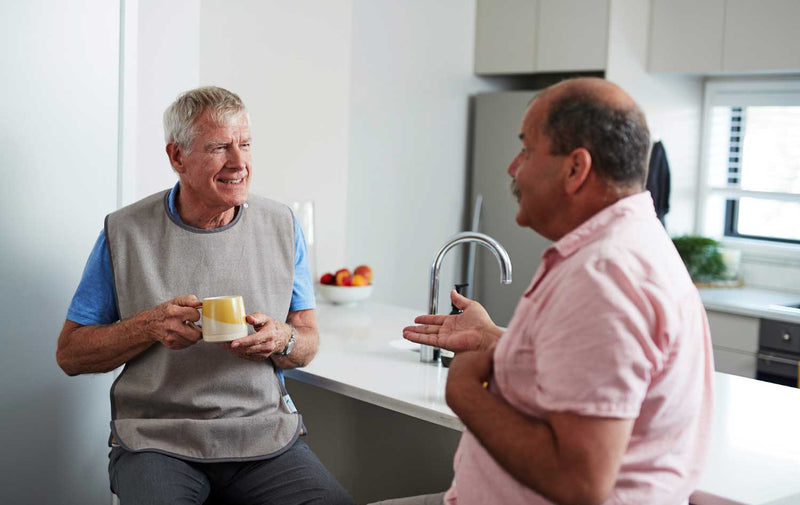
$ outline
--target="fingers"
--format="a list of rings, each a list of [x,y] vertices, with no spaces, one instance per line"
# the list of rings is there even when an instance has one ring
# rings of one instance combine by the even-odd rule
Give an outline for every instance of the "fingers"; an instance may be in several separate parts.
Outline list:
[[[445,321],[448,316],[446,315],[420,315],[415,318],[413,322],[420,324],[433,325],[437,325],[441,326]]]
[[[403,337],[409,341],[426,345],[432,345],[437,346],[439,338],[438,333],[426,328],[422,326],[415,327],[408,327],[403,330]],[[421,329],[421,332],[416,330]]]
[[[184,307],[190,307],[194,308],[202,306],[202,302],[194,295],[184,295],[172,299],[171,302],[176,305]]]
[[[246,321],[250,324],[255,328],[261,326],[266,325],[271,319],[270,317],[264,314],[260,313],[254,313],[246,316]]]

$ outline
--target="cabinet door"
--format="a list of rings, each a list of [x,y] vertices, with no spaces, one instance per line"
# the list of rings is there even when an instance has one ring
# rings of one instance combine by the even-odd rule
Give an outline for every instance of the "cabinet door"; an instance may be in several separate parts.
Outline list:
[[[536,70],[540,72],[599,70],[605,69],[608,42],[609,10],[609,0],[540,0],[538,34],[536,46]]]
[[[723,71],[755,71],[784,70],[797,71],[800,67],[800,31],[797,26],[800,21],[800,0],[727,0],[725,15],[725,40],[723,56]]]
[[[714,346],[721,346],[730,349],[753,354],[757,353],[758,349],[758,342],[759,322],[758,318],[737,315],[721,312],[707,311],[712,340]]]
[[[476,4],[476,22],[475,59],[474,70],[476,74],[497,74],[532,73],[535,69],[535,54],[538,0],[478,0]]]
[[[750,378],[756,378],[756,372],[757,360],[756,355],[717,347],[713,348],[715,367],[716,371],[740,376]]]
[[[653,0],[651,6],[651,17],[649,59],[648,67],[650,72],[674,72],[703,73],[718,72],[722,71],[723,36],[725,13],[725,0]]]

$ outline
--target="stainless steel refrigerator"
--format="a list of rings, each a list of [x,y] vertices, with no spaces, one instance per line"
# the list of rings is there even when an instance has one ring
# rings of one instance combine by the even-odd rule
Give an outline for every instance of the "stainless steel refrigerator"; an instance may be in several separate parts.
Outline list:
[[[488,234],[500,242],[506,249],[512,261],[513,283],[507,286],[500,283],[497,261],[490,251],[482,247],[476,248],[472,297],[484,305],[496,324],[507,326],[518,301],[529,284],[540,262],[541,254],[552,243],[528,228],[521,228],[516,224],[517,203],[510,191],[510,177],[507,173],[507,167],[522,147],[518,137],[521,121],[528,104],[535,95],[536,91],[510,91],[480,94],[475,97],[474,121],[471,176],[471,215],[475,216],[477,195],[483,196],[479,211],[478,231]]]

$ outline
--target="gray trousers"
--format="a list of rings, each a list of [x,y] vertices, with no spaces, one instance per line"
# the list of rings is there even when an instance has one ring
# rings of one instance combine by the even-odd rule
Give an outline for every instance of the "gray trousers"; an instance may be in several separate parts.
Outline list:
[[[435,494],[423,495],[396,499],[392,499],[378,502],[370,505],[442,505],[443,503],[445,492]]]
[[[297,505],[311,503],[353,505],[354,501],[322,464],[304,442],[297,440],[289,450],[273,458],[246,462],[204,463],[191,462],[154,452],[131,452],[115,446],[110,452],[109,472],[112,491],[119,497],[121,505],[199,505],[203,504],[250,505]]]

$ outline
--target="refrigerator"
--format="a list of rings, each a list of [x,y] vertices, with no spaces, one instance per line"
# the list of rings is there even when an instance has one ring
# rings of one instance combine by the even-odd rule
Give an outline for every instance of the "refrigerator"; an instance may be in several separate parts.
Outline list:
[[[479,94],[475,97],[470,179],[470,215],[474,217],[472,227],[496,239],[506,248],[512,263],[513,282],[508,285],[501,284],[498,264],[493,254],[483,247],[475,248],[474,271],[467,258],[467,270],[473,270],[472,277],[472,297],[483,305],[496,324],[503,326],[508,325],[518,301],[530,283],[541,259],[541,254],[552,243],[529,228],[523,228],[516,224],[517,203],[510,190],[511,177],[506,173],[510,163],[520,150],[521,144],[518,136],[522,119],[528,104],[535,95],[536,91],[508,91]],[[475,204],[479,194],[481,198],[480,206]]]

